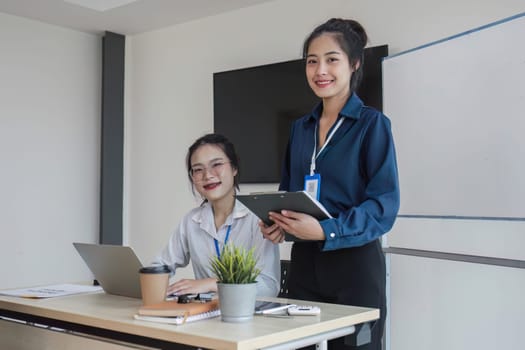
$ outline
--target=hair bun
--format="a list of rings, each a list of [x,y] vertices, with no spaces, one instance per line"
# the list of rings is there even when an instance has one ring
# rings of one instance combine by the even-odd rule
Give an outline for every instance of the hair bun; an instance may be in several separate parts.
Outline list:
[[[349,26],[349,30],[353,31],[359,38],[362,45],[364,47],[366,46],[368,39],[366,32],[362,25],[358,22],[353,20],[345,20],[347,23],[348,28]]]

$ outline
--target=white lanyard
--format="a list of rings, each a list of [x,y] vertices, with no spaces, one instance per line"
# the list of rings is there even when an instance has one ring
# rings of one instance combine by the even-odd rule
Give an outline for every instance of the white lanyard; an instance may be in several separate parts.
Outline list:
[[[316,155],[317,139],[317,125],[316,123],[314,134],[314,147],[311,160],[310,171],[310,176],[313,176],[315,172],[315,162],[317,158],[325,148],[335,133],[342,123],[344,118],[342,116],[338,121],[334,128],[333,128],[331,133],[328,136],[325,142],[317,154]]]

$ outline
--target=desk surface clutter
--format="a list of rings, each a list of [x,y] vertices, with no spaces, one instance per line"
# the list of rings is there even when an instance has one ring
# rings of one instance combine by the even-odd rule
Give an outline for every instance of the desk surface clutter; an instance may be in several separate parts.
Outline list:
[[[29,321],[32,317],[43,318],[52,323],[56,321],[66,322],[70,325],[103,330],[104,336],[110,337],[112,332],[127,335],[134,341],[142,338],[159,341],[191,345],[197,347],[229,350],[256,349],[269,348],[301,339],[323,336],[330,336],[329,332],[340,331],[351,333],[354,325],[375,320],[379,317],[379,309],[319,303],[308,303],[322,308],[322,312],[319,316],[282,318],[255,316],[252,321],[240,324],[222,322],[220,316],[177,326],[170,324],[143,321],[134,319],[143,302],[139,299],[110,295],[100,292],[47,299],[26,299],[0,295],[0,316],[13,317]],[[301,303],[292,299],[264,298],[270,300],[294,303]]]

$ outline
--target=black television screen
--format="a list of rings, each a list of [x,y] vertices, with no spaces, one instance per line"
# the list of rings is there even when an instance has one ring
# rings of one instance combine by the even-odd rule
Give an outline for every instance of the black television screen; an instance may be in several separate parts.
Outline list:
[[[240,159],[240,183],[278,183],[280,179],[282,161],[286,148],[291,123],[312,110],[319,100],[310,89],[306,80],[304,59],[290,61],[216,73],[213,74],[214,94],[214,132],[225,135],[234,144]],[[357,93],[365,103],[382,111],[382,82],[381,61],[388,53],[387,45],[365,48],[365,56],[363,70],[363,79]]]

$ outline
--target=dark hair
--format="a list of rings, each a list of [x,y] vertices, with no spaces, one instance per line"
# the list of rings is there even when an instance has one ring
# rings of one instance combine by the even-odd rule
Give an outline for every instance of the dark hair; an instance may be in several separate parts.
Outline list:
[[[233,169],[237,170],[237,173],[234,177],[234,185],[237,190],[239,190],[239,158],[236,152],[233,144],[223,135],[214,133],[210,133],[203,136],[199,138],[189,147],[186,158],[186,164],[188,173],[188,177],[191,183],[193,183],[191,177],[189,173],[191,169],[191,158],[195,151],[201,146],[209,144],[211,145],[215,145],[221,148],[228,158]]]
[[[323,34],[328,33],[333,34],[335,39],[341,48],[348,56],[351,68],[355,68],[359,61],[360,65],[352,75],[350,83],[350,92],[353,92],[359,85],[361,81],[363,73],[364,57],[364,49],[367,43],[368,37],[364,29],[358,21],[338,18],[333,18],[315,28],[305,41],[303,45],[303,59],[307,56],[309,47],[312,41]]]

